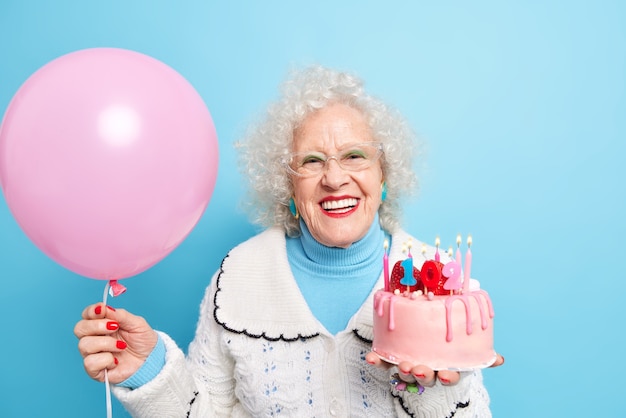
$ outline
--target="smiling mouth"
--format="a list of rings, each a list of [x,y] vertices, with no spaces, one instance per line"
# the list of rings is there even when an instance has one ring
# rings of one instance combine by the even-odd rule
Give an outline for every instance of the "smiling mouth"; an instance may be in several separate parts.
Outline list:
[[[346,213],[350,211],[355,208],[358,204],[358,199],[354,198],[345,198],[347,199],[335,200],[331,200],[323,201],[321,204],[322,209],[328,213],[332,213],[339,214]]]

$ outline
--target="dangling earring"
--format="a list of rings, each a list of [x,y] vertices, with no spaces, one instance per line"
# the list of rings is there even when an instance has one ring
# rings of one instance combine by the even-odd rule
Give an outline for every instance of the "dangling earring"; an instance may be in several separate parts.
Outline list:
[[[299,219],[299,214],[294,200],[292,196],[289,201],[289,209],[292,214],[295,218],[295,219]]]
[[[381,203],[385,201],[387,197],[387,188],[386,183],[384,180],[381,184]]]

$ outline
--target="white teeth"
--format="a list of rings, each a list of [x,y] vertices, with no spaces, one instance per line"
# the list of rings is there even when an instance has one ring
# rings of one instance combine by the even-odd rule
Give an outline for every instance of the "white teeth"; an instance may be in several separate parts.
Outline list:
[[[321,205],[324,210],[335,210],[337,209],[351,207],[356,206],[357,202],[357,198],[347,198],[349,199],[344,199],[336,201],[324,201]]]

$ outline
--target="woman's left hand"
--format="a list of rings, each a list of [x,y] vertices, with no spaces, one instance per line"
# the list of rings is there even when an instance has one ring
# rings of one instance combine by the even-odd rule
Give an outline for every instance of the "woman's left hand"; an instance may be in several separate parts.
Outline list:
[[[424,365],[414,365],[409,362],[403,361],[397,365],[399,378],[408,383],[416,382],[424,387],[433,387],[438,379],[442,385],[454,385],[458,383],[460,379],[460,373],[455,371],[445,370],[435,371]],[[382,360],[375,352],[371,352],[366,355],[366,361],[370,364],[374,366],[387,369],[395,365]],[[489,367],[497,367],[504,364],[504,357],[497,353],[496,361]]]

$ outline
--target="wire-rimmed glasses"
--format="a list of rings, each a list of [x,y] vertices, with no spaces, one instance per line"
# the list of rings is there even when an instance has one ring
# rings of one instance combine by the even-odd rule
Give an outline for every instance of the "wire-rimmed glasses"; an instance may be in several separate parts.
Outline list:
[[[376,142],[363,142],[365,143],[350,144],[342,148],[335,154],[329,156],[319,151],[314,151],[291,153],[283,157],[281,161],[289,173],[301,177],[308,177],[318,175],[322,173],[330,160],[334,159],[343,170],[352,171],[361,171],[371,166],[380,158],[383,153],[383,147],[382,143]]]

